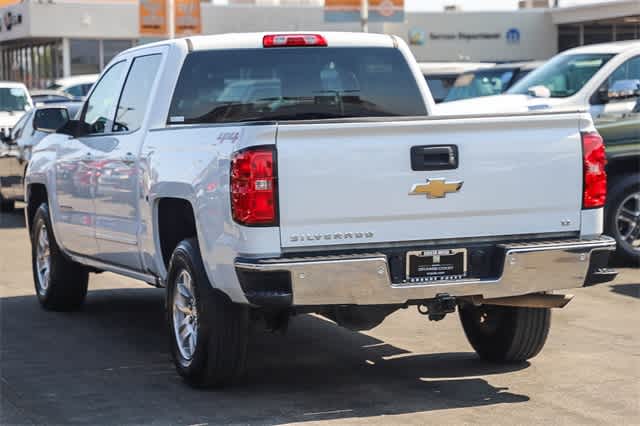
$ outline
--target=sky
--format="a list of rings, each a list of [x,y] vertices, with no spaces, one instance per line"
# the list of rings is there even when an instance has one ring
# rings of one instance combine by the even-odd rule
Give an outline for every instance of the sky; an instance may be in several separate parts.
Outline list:
[[[476,10],[513,10],[518,8],[518,0],[405,0],[405,8],[408,10],[417,10],[442,11],[445,5],[451,5],[453,4],[461,6],[463,10],[471,11]],[[608,2],[613,0],[560,0],[560,7]]]

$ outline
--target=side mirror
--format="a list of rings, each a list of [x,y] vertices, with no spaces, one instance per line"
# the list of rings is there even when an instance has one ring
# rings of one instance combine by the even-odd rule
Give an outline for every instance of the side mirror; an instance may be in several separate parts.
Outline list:
[[[531,96],[538,98],[550,98],[551,96],[551,90],[546,87],[542,85],[536,85],[538,86],[533,86],[528,88],[528,94]]]
[[[6,129],[2,129],[0,133],[0,142],[1,142],[7,145],[12,145],[14,141],[10,130]]]
[[[54,133],[66,125],[70,121],[67,109],[62,107],[53,107],[49,108],[41,108],[36,111],[33,120],[33,128],[38,131],[50,133]]]
[[[75,138],[81,137],[86,135],[90,133],[90,129],[88,125],[84,122],[79,120],[68,120],[65,124],[56,131],[56,133],[69,135]]]
[[[635,97],[640,96],[640,79],[628,79],[626,80],[619,80],[614,82],[609,88],[607,92],[607,96],[609,100],[626,99]]]
[[[606,84],[601,87],[598,90],[592,98],[592,103],[597,104],[605,104],[609,102],[610,101],[609,92],[607,87]]]

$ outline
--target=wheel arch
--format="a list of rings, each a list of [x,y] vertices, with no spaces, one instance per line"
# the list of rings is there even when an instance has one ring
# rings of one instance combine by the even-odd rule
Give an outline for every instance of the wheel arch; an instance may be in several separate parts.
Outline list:
[[[28,183],[26,186],[25,200],[26,204],[25,213],[25,221],[29,235],[30,235],[34,218],[38,208],[43,202],[49,203],[49,192],[47,186],[43,183],[33,182],[35,183]]]
[[[154,199],[153,203],[154,207],[155,238],[156,252],[158,253],[160,262],[164,268],[164,275],[165,277],[173,251],[182,240],[189,238],[194,238],[198,241],[196,218],[194,205],[188,197],[162,196]]]

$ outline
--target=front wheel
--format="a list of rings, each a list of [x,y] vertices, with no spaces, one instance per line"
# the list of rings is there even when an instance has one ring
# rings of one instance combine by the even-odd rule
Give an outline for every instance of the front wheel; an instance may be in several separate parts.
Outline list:
[[[545,344],[550,327],[551,312],[549,308],[529,308],[486,305],[476,306],[469,304],[460,305],[459,312],[460,318],[466,335],[473,348],[482,359],[495,362],[520,362],[535,357],[541,350]]]
[[[247,307],[233,303],[224,295],[212,287],[206,275],[196,239],[188,239],[181,242],[174,251],[170,263],[167,284],[167,317],[170,339],[170,350],[177,372],[193,387],[218,387],[230,384],[243,375],[247,349],[249,315]]]
[[[32,232],[32,265],[36,294],[43,308],[55,311],[72,311],[80,308],[86,298],[88,283],[88,272],[86,268],[68,259],[60,250],[53,233],[47,204],[43,203],[36,212],[33,223]]]

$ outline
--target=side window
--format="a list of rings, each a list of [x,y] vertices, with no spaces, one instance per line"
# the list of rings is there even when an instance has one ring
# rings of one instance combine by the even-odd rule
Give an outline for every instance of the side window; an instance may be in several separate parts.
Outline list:
[[[35,111],[29,114],[29,117],[25,123],[24,127],[22,128],[20,138],[31,136],[34,132],[33,123],[33,119],[35,115]]]
[[[82,84],[80,88],[81,95],[79,96],[86,96],[92,88],[93,84]]]
[[[126,69],[126,62],[122,61],[115,64],[104,74],[97,84],[95,89],[86,103],[82,121],[86,124],[90,134],[98,134],[103,133],[111,129],[115,112],[115,108],[120,92],[120,83],[122,75]]]
[[[625,80],[640,80],[640,56],[636,56],[626,61],[615,70],[611,75],[608,80],[608,86],[611,87],[616,81]]]
[[[76,85],[67,88],[66,91],[69,94],[76,97],[80,97],[85,95],[82,90],[82,86],[80,85]]]
[[[14,127],[12,132],[12,136],[14,140],[15,140],[19,139],[22,135],[26,124],[30,119],[30,118],[33,113],[33,111],[24,114],[19,120]]]
[[[591,97],[591,104],[596,105],[601,105],[605,103],[600,96],[602,94],[606,94],[607,91],[614,86],[617,81],[628,80],[640,80],[640,55],[629,59],[619,66],[600,87],[596,93]]]
[[[154,54],[135,58],[128,74],[120,100],[116,111],[116,115],[113,127],[113,132],[134,131],[140,128],[148,105],[151,88],[158,70],[161,58],[161,54]]]

